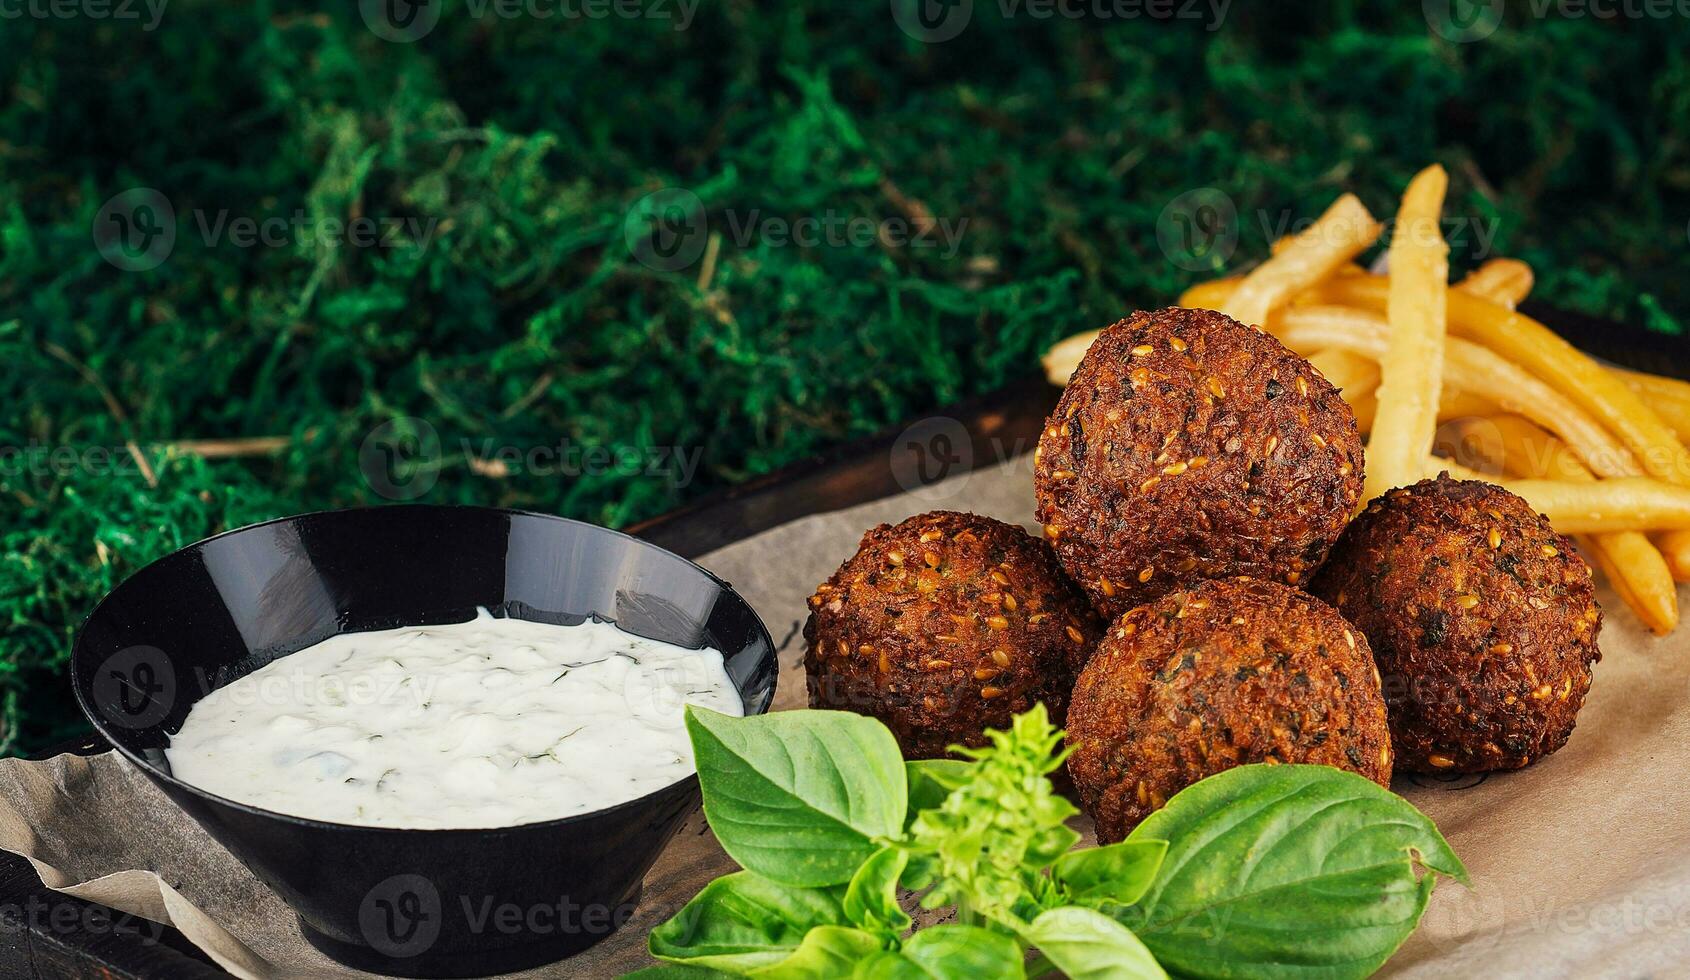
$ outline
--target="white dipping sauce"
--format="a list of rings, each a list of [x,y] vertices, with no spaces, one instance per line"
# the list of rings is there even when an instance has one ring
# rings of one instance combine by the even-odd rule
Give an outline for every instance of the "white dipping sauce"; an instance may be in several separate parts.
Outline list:
[[[695,772],[683,715],[686,703],[741,716],[743,704],[716,649],[693,650],[628,634],[605,622],[565,627],[490,616],[484,609],[471,622],[338,635],[274,662],[209,694],[192,708],[164,754],[177,778],[213,794],[273,811],[339,823],[404,828],[478,828],[512,826],[596,810],[643,796]]]

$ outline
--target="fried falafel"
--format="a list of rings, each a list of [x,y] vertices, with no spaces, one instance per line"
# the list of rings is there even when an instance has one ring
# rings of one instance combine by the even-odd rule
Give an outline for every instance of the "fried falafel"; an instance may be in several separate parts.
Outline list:
[[[1353,411],[1312,365],[1268,335],[1214,311],[1171,308],[1136,314],[1105,329],[1085,354],[1042,434],[1034,460],[1039,519],[1063,566],[1108,618],[1179,586],[1200,580],[1244,575],[1298,585],[1314,572],[1359,502],[1364,454]]]
[[[1399,768],[1417,772],[1458,773],[1520,768],[1555,751],[1567,742],[1590,685],[1601,621],[1589,569],[1572,544],[1518,496],[1491,483],[1452,480],[1445,474],[1380,496],[1346,530],[1310,590],[1332,604],[1368,637],[1381,672]]]
[[[1392,754],[1379,680],[1364,637],[1331,607],[1296,589],[1268,580],[1237,578],[1199,582],[1131,610],[1108,629],[1074,688],[1067,719],[1068,771],[1103,843],[1117,841],[1180,790],[1208,776],[1242,764],[1266,762],[1325,764],[1352,771],[1388,787],[1392,769]]]
[[[942,757],[950,744],[983,745],[985,727],[1007,728],[1013,715],[1043,701],[1056,720],[1062,719],[1072,684],[1103,628],[1085,599],[1064,576],[1048,545],[1016,526],[973,514],[933,512],[867,531],[858,550],[808,601],[812,611],[804,631],[811,707],[848,709],[878,718],[891,729],[908,758]]]

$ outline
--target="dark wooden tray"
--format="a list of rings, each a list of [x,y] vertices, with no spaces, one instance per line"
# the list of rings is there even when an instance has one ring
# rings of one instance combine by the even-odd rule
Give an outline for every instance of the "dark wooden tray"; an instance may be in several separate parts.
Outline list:
[[[1036,376],[1002,390],[837,449],[696,502],[630,530],[686,557],[694,557],[799,517],[883,498],[941,478],[999,462],[1031,449],[1059,391]],[[171,928],[154,940],[156,927],[47,889],[26,860],[0,851],[0,976],[11,978],[121,978],[125,980],[200,980],[229,977]],[[1528,304],[1524,309],[1591,354],[1636,369],[1690,378],[1690,342],[1622,324]],[[92,736],[42,754],[103,752],[105,745]]]

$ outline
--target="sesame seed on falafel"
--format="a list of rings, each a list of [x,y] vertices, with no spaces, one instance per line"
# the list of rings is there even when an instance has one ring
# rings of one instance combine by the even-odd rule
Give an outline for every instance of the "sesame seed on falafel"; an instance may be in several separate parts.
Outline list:
[[[1094,646],[1102,624],[1084,598],[1064,576],[1048,545],[1014,525],[972,514],[933,512],[867,531],[858,550],[808,601],[812,611],[804,631],[811,707],[852,710],[878,718],[890,728],[908,758],[941,757],[949,744],[983,745],[985,728],[1008,728],[1012,716],[1042,701],[1060,723],[1073,681]]]
[[[1392,753],[1379,680],[1364,637],[1329,606],[1299,590],[1267,580],[1236,578],[1200,582],[1131,610],[1109,628],[1075,686],[1067,720],[1070,773],[1086,811],[1094,818],[1100,843],[1118,840],[1175,793],[1207,776],[1244,764],[1263,762],[1324,764],[1349,769],[1388,787],[1392,769]]]
[[[1445,475],[1382,494],[1346,530],[1310,590],[1332,604],[1368,637],[1382,675],[1399,767],[1413,772],[1454,773],[1520,768],[1555,751],[1568,740],[1591,682],[1601,620],[1588,567],[1571,544],[1517,495],[1487,482],[1454,480]]]
[[[1185,583],[1242,574],[1297,585],[1312,575],[1357,505],[1362,484],[1363,451],[1353,412],[1336,391],[1309,363],[1268,335],[1214,311],[1172,308],[1136,314],[1105,329],[1083,357],[1042,434],[1035,457],[1036,514],[1065,569],[1106,616],[1114,616]]]

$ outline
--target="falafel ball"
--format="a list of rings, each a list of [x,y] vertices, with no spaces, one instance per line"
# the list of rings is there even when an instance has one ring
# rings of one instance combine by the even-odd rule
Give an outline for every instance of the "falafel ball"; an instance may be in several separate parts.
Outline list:
[[[1452,480],[1445,474],[1377,497],[1344,533],[1310,590],[1333,604],[1368,637],[1381,672],[1399,768],[1417,772],[1458,773],[1520,768],[1560,748],[1567,741],[1590,685],[1601,621],[1588,567],[1571,544],[1516,494],[1486,482]]]
[[[1016,526],[973,514],[933,512],[867,531],[857,552],[810,598],[811,614],[804,631],[811,706],[851,710],[878,718],[893,731],[906,757],[941,758],[950,744],[984,745],[984,728],[1008,728],[1011,717],[1043,701],[1055,719],[1062,719],[1073,681],[1095,644],[1103,626],[1080,593],[1063,575],[1048,545]]]
[[[1067,719],[1068,769],[1086,811],[1094,818],[1100,843],[1117,841],[1180,790],[1208,776],[1246,763],[1319,763],[1353,771],[1388,787],[1393,764],[1385,708],[1367,641],[1332,608],[1301,591],[1265,579],[1235,578],[1198,583],[1133,609],[1110,627],[1075,685]]]
[[[1244,575],[1297,585],[1314,572],[1359,502],[1364,452],[1352,409],[1311,365],[1271,336],[1215,311],[1173,308],[1137,313],[1105,329],[1084,356],[1041,435],[1034,463],[1039,518],[1064,567],[1108,618],[1182,585],[1205,579]]]

